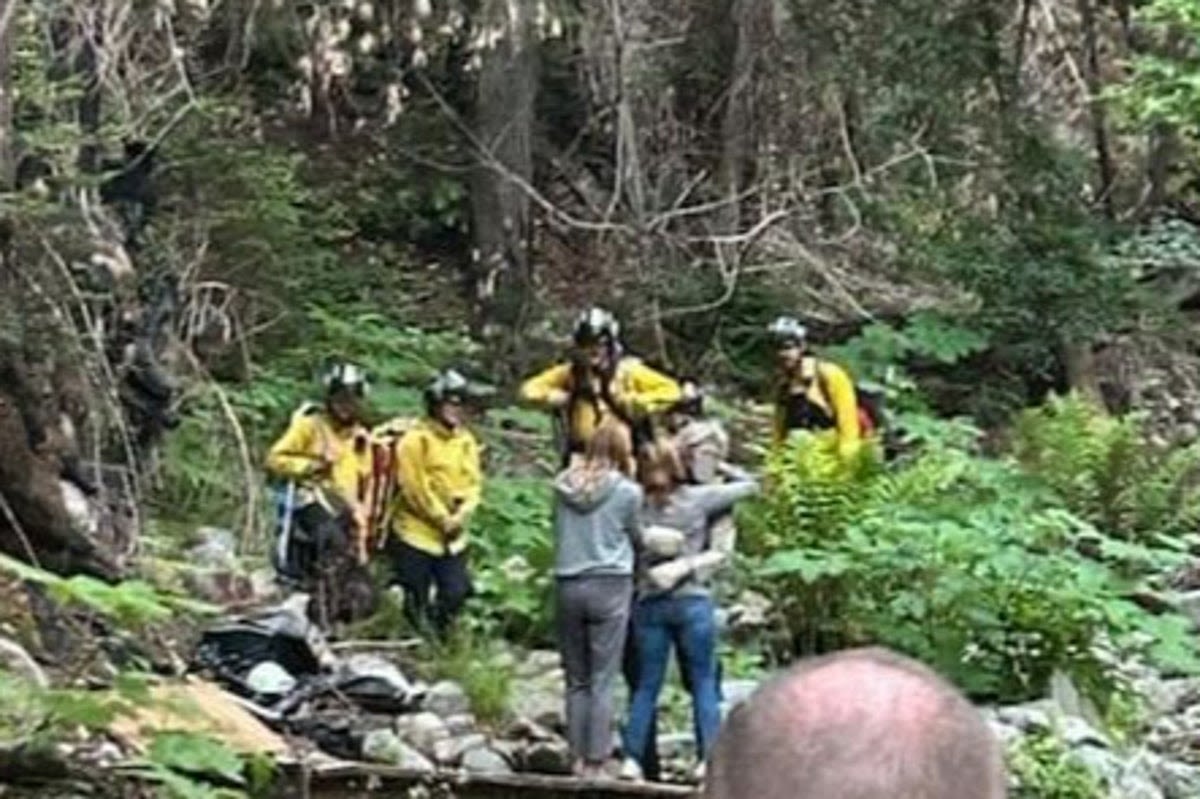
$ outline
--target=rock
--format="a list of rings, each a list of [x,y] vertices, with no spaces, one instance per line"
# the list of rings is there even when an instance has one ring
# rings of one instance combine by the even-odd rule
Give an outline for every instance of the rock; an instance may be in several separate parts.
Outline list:
[[[500,755],[516,770],[521,771],[526,770],[526,744],[518,741],[499,740],[493,741],[490,748]]]
[[[1200,795],[1200,767],[1190,765],[1165,758],[1160,757],[1151,760],[1149,767],[1155,782],[1162,789],[1165,799],[1194,799]]]
[[[657,744],[657,750],[661,760],[676,760],[694,764],[697,758],[694,736],[688,733],[666,733],[658,735]]]
[[[431,686],[425,696],[423,707],[427,710],[443,718],[470,713],[471,708],[469,700],[461,686],[457,683],[450,681],[442,681]]]
[[[471,750],[486,746],[487,740],[485,735],[475,733],[456,738],[447,738],[436,742],[434,749],[434,761],[440,765],[447,766],[457,766],[461,761],[464,755]]]
[[[1143,681],[1136,686],[1149,704],[1148,710],[1155,715],[1164,715],[1176,713],[1186,707],[1200,703],[1200,678],[1178,678],[1165,680],[1155,679]]]
[[[993,717],[986,720],[993,733],[999,741],[1006,749],[1014,744],[1023,737],[1021,730],[1013,726],[1008,725]]]
[[[1054,703],[1048,700],[1039,701],[997,709],[997,717],[1000,722],[1017,728],[1025,733],[1050,731],[1052,727],[1051,718],[1055,707]]]
[[[1149,759],[1143,754],[1136,757],[1127,763],[1115,782],[1110,783],[1110,799],[1165,799],[1163,792],[1156,783],[1150,767]]]
[[[477,721],[473,714],[466,713],[444,717],[443,721],[452,736],[461,736],[466,735],[474,731],[477,726]]]
[[[572,760],[569,748],[565,741],[550,741],[536,743],[530,746],[526,752],[525,762],[526,770],[535,773],[558,775],[570,775],[572,771]]]
[[[1194,627],[1200,627],[1200,590],[1193,590],[1177,594],[1174,598],[1173,604],[1178,612],[1190,620]]]
[[[186,552],[187,560],[191,565],[205,569],[222,570],[237,570],[236,537],[233,532],[223,528],[204,526],[195,530],[194,539],[197,543]]]
[[[556,740],[558,737],[554,732],[530,719],[524,718],[519,718],[506,727],[503,734],[504,738],[526,741],[542,742]]]
[[[1110,743],[1106,736],[1081,718],[1070,716],[1066,716],[1057,720],[1058,731],[1061,738],[1068,746],[1073,748],[1086,745],[1092,745],[1106,748]]]
[[[280,588],[272,569],[256,569],[249,574],[248,578],[253,599],[257,602],[263,602],[276,601],[281,598]]]
[[[565,705],[564,692],[565,678],[561,670],[557,669],[520,681],[521,690],[515,693],[510,702],[510,715],[519,718],[527,718],[553,730],[565,730]]]
[[[232,569],[221,569],[205,567],[197,568],[188,567],[183,573],[183,582],[186,589],[197,598],[213,604],[222,605],[244,603],[253,598],[254,588],[249,577]]]
[[[1114,785],[1123,770],[1123,764],[1117,756],[1106,748],[1090,745],[1086,745],[1070,751],[1070,758],[1082,765],[1095,777],[1107,785]]]
[[[395,723],[396,731],[402,740],[414,747],[427,757],[433,757],[438,742],[450,737],[449,731],[441,718],[432,712],[424,711],[418,713],[401,716],[397,718]]]
[[[1050,685],[1050,697],[1064,717],[1079,719],[1094,727],[1103,726],[1103,718],[1093,703],[1082,694],[1068,675],[1060,670],[1055,670],[1051,676]]]
[[[386,729],[379,729],[367,733],[362,743],[362,755],[366,761],[390,765],[409,770],[426,773],[431,773],[435,771],[434,765],[420,753],[404,743],[394,732]]]
[[[561,656],[556,650],[531,650],[516,665],[516,677],[532,677],[558,671],[561,667]]]
[[[49,685],[46,675],[42,669],[24,647],[9,638],[0,637],[0,670],[8,672],[38,687],[45,688]]]
[[[514,772],[512,765],[504,755],[492,748],[485,746],[469,749],[462,756],[462,768],[469,773],[484,774],[505,774]]]

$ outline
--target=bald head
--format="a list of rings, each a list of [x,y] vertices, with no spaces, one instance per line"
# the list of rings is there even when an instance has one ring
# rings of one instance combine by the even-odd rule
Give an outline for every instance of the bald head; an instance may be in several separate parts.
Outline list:
[[[704,796],[711,799],[1001,799],[1006,795],[1002,750],[981,715],[957,690],[921,664],[881,649],[859,649],[805,661],[767,684],[729,716],[710,756]]]

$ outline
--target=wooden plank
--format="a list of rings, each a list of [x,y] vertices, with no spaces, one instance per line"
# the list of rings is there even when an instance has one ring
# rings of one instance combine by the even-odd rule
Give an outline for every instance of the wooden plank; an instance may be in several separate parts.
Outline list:
[[[636,783],[613,780],[581,780],[575,778],[528,774],[500,774],[490,775],[447,772],[431,774],[368,764],[338,763],[321,766],[307,771],[295,766],[284,767],[277,796],[306,796],[312,799],[378,799],[382,797],[406,797],[408,788],[420,785],[449,792],[444,794],[434,790],[431,796],[448,796],[460,799],[610,799],[622,797],[649,799],[694,799],[699,795],[693,787],[655,783]]]

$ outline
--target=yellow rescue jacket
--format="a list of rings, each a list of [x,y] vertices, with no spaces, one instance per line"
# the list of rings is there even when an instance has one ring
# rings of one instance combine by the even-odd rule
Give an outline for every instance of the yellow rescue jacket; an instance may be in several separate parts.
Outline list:
[[[827,431],[813,431],[817,435],[836,436],[839,454],[844,457],[853,454],[859,447],[862,435],[857,398],[853,381],[847,371],[836,364],[812,357],[805,357],[785,390],[788,395],[803,394],[807,400],[834,420],[834,427]],[[785,441],[788,435],[786,398],[782,393],[776,399],[774,419],[774,441],[777,446]]]
[[[480,447],[474,435],[464,427],[453,431],[433,419],[425,418],[416,423],[400,440],[394,466],[398,489],[392,519],[392,530],[404,543],[433,555],[457,554],[465,549],[467,542],[466,527],[454,540],[448,540],[446,529],[456,504],[463,509],[459,514],[465,521],[479,504],[482,491],[482,473]]]
[[[664,412],[681,399],[682,390],[676,381],[642,363],[638,358],[626,356],[619,359],[612,376],[609,389],[611,397],[622,408],[614,409],[597,396],[595,403],[589,399],[574,402],[568,424],[568,435],[573,442],[586,445],[601,422],[618,410],[625,415],[636,417]],[[524,381],[520,391],[522,399],[533,404],[546,405],[554,393],[560,391],[570,394],[573,388],[573,377],[571,363],[555,365]]]
[[[269,449],[265,465],[268,472],[276,477],[297,482],[300,490],[298,497],[299,505],[321,500],[322,491],[331,491],[356,511],[369,497],[372,457],[369,432],[364,426],[356,424],[344,427],[336,425],[319,406],[310,405],[302,408],[294,414],[286,431]],[[311,470],[324,459],[332,465],[328,475],[320,480],[311,478]]]

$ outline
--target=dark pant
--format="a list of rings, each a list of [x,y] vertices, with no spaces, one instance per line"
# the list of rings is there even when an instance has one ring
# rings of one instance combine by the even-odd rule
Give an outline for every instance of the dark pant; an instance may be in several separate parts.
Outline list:
[[[404,611],[407,619],[415,628],[444,635],[473,591],[468,570],[466,552],[436,556],[396,540],[393,544],[393,565],[395,581],[403,588],[405,595]],[[436,589],[436,595],[431,598],[431,589]]]
[[[319,503],[313,502],[295,510],[286,559],[280,571],[286,576],[301,581],[316,578],[322,568],[331,565],[331,561],[348,550],[349,531],[351,524],[349,514],[332,512]]]
[[[634,631],[637,641],[639,670],[625,736],[625,751],[636,757],[652,744],[651,729],[660,692],[664,681],[671,649],[675,650],[681,671],[690,687],[698,756],[704,760],[720,726],[719,678],[715,614],[712,599],[702,596],[666,596],[636,602],[634,609]]]

